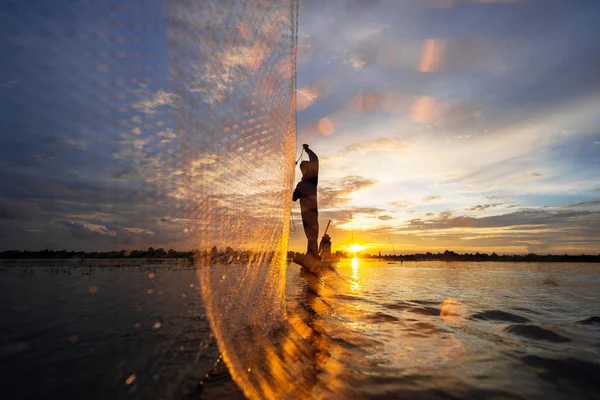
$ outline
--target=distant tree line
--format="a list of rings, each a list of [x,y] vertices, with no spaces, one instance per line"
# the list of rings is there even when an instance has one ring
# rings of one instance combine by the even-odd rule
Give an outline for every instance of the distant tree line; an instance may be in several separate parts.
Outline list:
[[[202,259],[214,263],[243,263],[248,262],[252,259],[261,261],[270,260],[274,257],[275,252],[256,252],[245,250],[238,250],[228,247],[224,250],[219,250],[215,245],[212,249],[208,250],[177,251],[172,249],[166,250],[162,248],[156,248],[151,247],[146,250],[119,250],[103,252],[91,252],[59,250],[51,250],[47,249],[38,251],[20,250],[9,250],[0,252],[0,259],[54,259],[59,260],[72,259],[76,260],[83,259],[184,259],[191,261]]]
[[[570,255],[566,254],[560,255],[556,255],[550,254],[542,255],[531,253],[525,254],[499,255],[494,252],[492,254],[482,253],[469,253],[459,254],[453,251],[446,250],[444,253],[433,253],[429,252],[404,255],[372,255],[366,254],[360,256],[363,258],[377,259],[393,261],[465,261],[469,262],[478,261],[528,262],[600,262],[600,254],[596,255]]]
[[[275,256],[275,252],[257,252],[246,250],[235,250],[230,247],[220,251],[216,246],[209,250],[178,251],[171,249],[156,248],[151,247],[146,250],[125,250],[102,252],[91,252],[43,249],[39,251],[17,250],[9,250],[0,252],[0,259],[137,259],[141,258],[160,259],[186,259],[190,261],[201,259],[214,263],[246,263],[251,260],[270,261]],[[389,255],[358,253],[360,258],[388,261],[494,261],[521,262],[600,262],[600,254],[596,255],[554,255],[550,254],[542,255],[531,253],[523,255],[504,255],[481,253],[468,253],[460,254],[447,250],[442,253],[433,253],[429,252],[401,255]],[[348,258],[353,257],[354,253],[335,251],[335,258]],[[291,260],[296,252],[288,251],[287,258]]]
[[[356,253],[357,257],[364,259],[370,259],[386,261],[496,261],[519,262],[600,262],[600,255],[550,255],[540,255],[532,253],[521,255],[499,255],[495,252],[491,254],[483,253],[468,253],[460,254],[447,250],[443,253],[431,253],[431,252],[400,255],[384,255],[378,254]],[[335,251],[335,258],[349,258],[354,257],[354,253]],[[288,259],[293,259],[294,255],[302,254],[288,251]]]
[[[354,254],[341,251],[337,251],[334,253],[332,253],[332,258],[334,259],[349,258],[353,257],[353,255]],[[298,256],[306,254],[304,253],[289,251],[287,253],[287,259],[289,260],[293,260],[294,256]],[[367,257],[371,257],[370,255],[366,255],[366,258]],[[365,256],[361,255],[361,257],[365,257]]]
[[[155,249],[151,247],[146,250],[119,250],[103,252],[86,252],[82,251],[50,250],[47,249],[38,251],[18,250],[8,250],[0,253],[0,259],[111,259],[134,258],[190,258],[194,256],[194,251],[177,251],[170,248],[167,252],[162,248]]]

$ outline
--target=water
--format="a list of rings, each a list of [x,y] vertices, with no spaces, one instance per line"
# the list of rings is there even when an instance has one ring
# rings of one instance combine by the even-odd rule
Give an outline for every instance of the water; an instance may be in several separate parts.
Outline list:
[[[259,342],[247,352],[263,362],[259,372],[296,397],[416,398],[599,398],[600,380],[600,264],[475,263],[430,262],[394,264],[344,260],[334,272],[319,278],[303,273],[292,263],[287,272],[288,326],[271,335],[278,355],[255,356],[268,346]],[[202,308],[195,271],[184,263],[143,261],[95,261],[91,267],[55,261],[6,263],[0,273],[0,363],[3,398],[241,398],[228,375],[213,367],[219,355]],[[234,370],[234,376],[243,388],[251,387],[253,377]],[[237,266],[221,266],[231,275]],[[281,365],[272,363],[273,358],[284,361]]]
[[[390,264],[359,262],[353,266],[347,264],[338,268],[341,275],[350,277],[341,304],[336,304],[330,314],[333,324],[344,328],[324,328],[331,332],[342,331],[350,342],[358,343],[358,350],[347,363],[351,368],[343,380],[354,383],[358,397],[423,398],[453,397],[464,398],[521,397],[532,398],[598,398],[600,366],[597,362],[600,351],[600,300],[597,295],[600,288],[599,265],[500,263],[445,263],[441,262]]]
[[[49,398],[64,399],[97,398],[177,398],[193,390],[203,375],[211,369],[219,355],[203,311],[193,266],[171,261],[163,262],[153,260],[119,261],[94,260],[85,262],[51,261],[2,262],[3,269],[0,273],[0,367],[2,371],[3,398]]]

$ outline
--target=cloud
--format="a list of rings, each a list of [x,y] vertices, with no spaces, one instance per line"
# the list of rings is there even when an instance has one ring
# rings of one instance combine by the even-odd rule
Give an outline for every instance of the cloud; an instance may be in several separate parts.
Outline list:
[[[399,140],[387,138],[378,138],[347,146],[340,154],[343,155],[348,155],[354,153],[363,153],[377,151],[401,151],[405,150],[409,148],[408,144]]]
[[[419,218],[406,221],[400,226],[379,226],[369,230],[366,234],[374,236],[375,240],[385,241],[385,236],[390,235],[400,239],[409,246],[433,250],[443,248],[466,251],[481,250],[487,251],[516,252],[538,251],[563,253],[594,252],[600,244],[600,211],[594,211],[555,209],[527,209],[516,212],[483,217],[455,216],[450,212],[441,213],[437,218]]]
[[[488,200],[500,200],[507,199],[513,197],[510,195],[492,195],[488,196],[485,196],[485,199]]]
[[[504,200],[494,193],[532,194],[526,204],[543,205],[541,198],[574,198],[581,202],[568,205],[562,211],[584,211],[592,207],[590,188],[598,186],[594,159],[572,149],[587,135],[597,144],[597,102],[583,95],[598,91],[597,7],[578,7],[567,2],[550,7],[532,2],[512,7],[507,0],[448,0],[390,1],[352,0],[341,2],[302,2],[300,34],[298,83],[299,126],[314,122],[326,153],[348,158],[322,168],[331,182],[318,188],[324,216],[330,211],[346,221],[350,213],[381,217],[370,223],[402,224],[409,214],[391,211],[411,207],[420,200],[444,197],[456,209],[499,211],[491,205]],[[81,87],[94,89],[69,96],[59,91],[50,95],[41,93],[12,67],[6,81],[19,81],[19,90],[4,90],[9,109],[0,160],[2,242],[20,225],[49,230],[48,218],[70,222],[45,243],[91,246],[92,241],[74,241],[68,232],[92,236],[106,247],[118,240],[182,243],[178,232],[200,226],[209,213],[221,213],[225,224],[241,224],[242,216],[261,217],[278,208],[286,194],[256,185],[291,158],[283,151],[289,143],[278,140],[286,131],[288,85],[278,75],[289,66],[278,62],[291,48],[269,53],[282,31],[279,17],[252,4],[243,12],[266,17],[262,26],[249,26],[243,17],[234,28],[235,46],[211,47],[221,38],[222,14],[207,22],[195,50],[214,50],[213,58],[187,51],[185,43],[198,26],[189,8],[175,7],[181,14],[167,17],[169,37],[179,37],[171,51],[193,57],[134,71],[126,77],[112,67],[100,74],[76,74]],[[534,214],[518,214],[520,218],[572,230],[565,236],[582,238],[588,232],[584,219],[593,215],[556,216],[552,208],[534,219]],[[73,64],[67,46],[51,61],[35,58],[27,65],[48,73],[58,88],[70,79],[59,64]],[[508,216],[487,219],[483,218],[459,219],[454,223],[490,224],[494,221],[510,222]],[[455,220],[451,214],[428,214],[427,222]],[[435,185],[447,172],[459,177],[440,189]],[[168,59],[163,45],[152,48],[152,57]],[[244,121],[238,128],[221,118],[225,114]],[[149,59],[141,47],[130,61]],[[25,114],[9,112],[20,104],[28,104]],[[85,38],[94,25],[86,24],[78,37]],[[254,117],[265,117],[261,125],[244,123]],[[175,110],[172,103],[189,101],[188,106]],[[516,236],[514,241],[533,242],[532,237]],[[451,235],[449,228],[426,234]],[[256,71],[267,72],[272,79],[262,80]],[[277,108],[278,117],[259,110]],[[361,179],[335,181],[350,174]],[[137,83],[151,82],[141,93]],[[439,10],[404,10],[426,6]],[[440,202],[423,208],[437,211]],[[438,196],[425,197],[434,186]],[[155,21],[166,21],[156,9]],[[15,66],[23,59],[9,56]],[[83,173],[76,179],[67,171]],[[273,96],[260,96],[272,90]]]
[[[379,39],[382,34],[390,28],[390,26],[386,24],[378,24],[376,25],[368,25],[354,30],[350,32],[352,39],[360,41],[377,37],[374,39]]]
[[[88,148],[88,144],[86,141],[80,140],[76,140],[69,138],[64,138],[64,143],[71,147],[76,149],[79,150],[85,150]]]
[[[365,178],[360,176],[350,175],[341,179],[337,185],[333,186],[326,186],[320,189],[319,190],[319,203],[321,208],[327,208],[336,207],[340,205],[348,203],[350,200],[350,195],[355,192],[369,187],[375,184],[377,182],[373,179]]]
[[[281,79],[291,81],[293,68],[290,62],[292,58],[289,54],[291,43],[287,37],[281,37],[286,27],[290,27],[291,22],[285,13],[276,7],[268,10],[258,3],[254,3],[245,9],[246,15],[259,14],[264,16],[263,22],[257,26],[252,26],[245,20],[238,21],[235,41],[223,41],[217,27],[226,22],[223,18],[214,18],[214,21],[197,22],[197,13],[203,13],[200,5],[183,10],[183,7],[169,8],[172,13],[167,19],[170,23],[167,27],[171,34],[177,35],[180,39],[176,42],[184,46],[181,50],[174,47],[173,51],[187,51],[184,44],[194,40],[200,27],[204,33],[192,58],[194,62],[181,62],[175,63],[173,75],[186,86],[185,90],[199,96],[201,101],[216,106],[226,103],[230,100],[230,96],[237,91],[252,91],[252,97],[258,98],[277,89],[277,85],[283,84]],[[266,73],[260,68],[266,60],[269,64],[269,79],[263,79]],[[193,29],[181,29],[182,26],[193,27]],[[224,18],[228,13],[221,13]],[[224,44],[216,47],[215,43]]]
[[[38,204],[17,199],[0,198],[0,220],[25,221],[40,218],[41,209]]]
[[[395,139],[382,137],[378,138],[372,139],[349,145],[344,148],[335,155],[331,157],[323,157],[322,162],[326,164],[338,163],[342,159],[349,156],[364,155],[375,153],[393,153],[407,150],[410,146],[405,142]]]
[[[394,218],[388,215],[382,215],[377,217],[380,220],[382,220],[386,221],[391,220]]]
[[[116,230],[107,228],[106,226],[97,224],[87,223],[83,223],[82,225],[88,230],[91,232],[97,233],[103,235],[114,236],[117,234]]]
[[[125,247],[130,249],[139,248],[144,248],[150,245],[164,247],[191,249],[197,245],[192,236],[184,233],[180,223],[173,226],[163,226],[160,231],[154,231],[149,227],[123,227],[117,224],[107,224],[58,220],[54,222],[54,229],[49,226],[43,229],[33,230],[29,229],[28,232],[39,232],[34,236],[29,235],[29,240],[35,243],[39,243],[39,248],[51,247],[56,248],[64,247],[64,243],[69,243],[68,248],[90,250],[112,250]],[[147,222],[151,226],[156,226],[155,222],[140,218],[141,223]],[[133,221],[127,221],[126,225]]]
[[[348,58],[346,62],[354,68],[354,69],[359,70],[363,68],[366,64],[366,60],[361,59],[358,55],[354,54]]]
[[[319,96],[319,92],[317,88],[313,86],[309,86],[304,88],[296,90],[296,106],[298,111],[304,110],[310,106],[316,101],[318,100]]]
[[[593,201],[588,201],[580,202],[572,204],[566,205],[565,208],[569,208],[586,207],[600,205],[600,200],[591,200]]]
[[[437,195],[429,195],[423,198],[422,197],[422,202],[427,203],[429,203],[437,201],[441,199],[442,199],[442,197]]]
[[[148,114],[154,114],[161,107],[168,106],[172,106],[175,98],[175,94],[167,92],[163,90],[159,90],[149,94],[146,98],[133,104],[133,108],[138,111]]]
[[[155,235],[156,234],[152,231],[147,229],[137,228],[131,228],[127,227],[129,228],[125,228],[126,231],[138,234],[153,235]]]
[[[135,167],[129,166],[117,171],[116,171],[111,174],[110,175],[111,178],[115,179],[120,180],[124,178],[129,174],[135,171]]]
[[[83,238],[92,237],[96,235],[104,235],[115,236],[116,234],[115,230],[110,230],[104,226],[92,224],[87,224],[76,222],[75,223],[68,221],[57,221],[57,224],[63,228],[70,236],[77,238]]]
[[[442,215],[438,218],[426,220],[420,219],[414,219],[410,220],[400,229],[407,231],[427,231],[444,230],[458,228],[472,228],[476,229],[491,228],[504,228],[524,226],[537,226],[539,227],[550,226],[575,229],[585,227],[589,228],[596,225],[600,220],[600,212],[582,211],[528,210],[517,211],[517,212],[484,217],[458,216],[454,217],[449,213]]]
[[[444,211],[439,213],[440,218],[445,219],[447,219],[451,217],[452,216],[452,212],[450,211]]]
[[[494,208],[502,205],[506,203],[490,203],[492,204],[479,205],[475,205],[464,209],[463,211],[468,211],[466,212],[475,211],[479,212],[484,211],[490,208]]]
[[[412,207],[415,205],[414,203],[406,201],[395,201],[393,202],[389,202],[388,204],[396,208],[401,209]]]
[[[335,221],[338,228],[347,229],[351,228],[350,224],[352,219],[356,225],[354,225],[355,230],[358,226],[357,221],[358,217],[364,216],[368,218],[377,218],[378,215],[386,211],[384,209],[373,207],[346,207],[343,209],[332,209],[319,211],[319,219],[331,219]]]

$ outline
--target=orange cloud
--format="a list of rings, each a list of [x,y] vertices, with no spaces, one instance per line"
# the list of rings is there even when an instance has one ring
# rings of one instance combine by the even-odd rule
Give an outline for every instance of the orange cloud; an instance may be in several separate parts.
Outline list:
[[[301,111],[309,107],[316,101],[325,95],[327,91],[324,85],[320,82],[316,82],[316,83],[297,90],[296,100],[297,102],[297,110]]]

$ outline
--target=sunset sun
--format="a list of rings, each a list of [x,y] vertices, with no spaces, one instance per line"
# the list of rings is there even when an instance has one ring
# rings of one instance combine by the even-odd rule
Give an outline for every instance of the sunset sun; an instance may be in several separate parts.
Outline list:
[[[367,247],[356,244],[352,244],[354,245],[349,246],[348,250],[351,252],[356,253],[361,251],[365,249]]]

